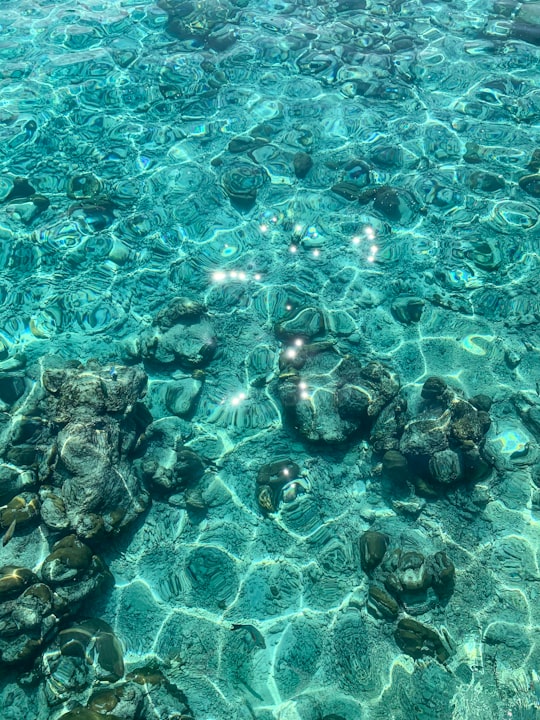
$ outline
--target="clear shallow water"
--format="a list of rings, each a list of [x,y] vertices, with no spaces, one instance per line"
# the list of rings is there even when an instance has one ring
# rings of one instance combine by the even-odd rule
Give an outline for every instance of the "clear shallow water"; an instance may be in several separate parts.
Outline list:
[[[78,706],[127,718],[433,718],[536,718],[538,713],[538,470],[540,358],[538,349],[539,139],[538,6],[482,3],[258,3],[1,3],[0,178],[2,477],[3,574],[0,717],[57,718]],[[54,542],[75,532],[91,550],[52,550]]]

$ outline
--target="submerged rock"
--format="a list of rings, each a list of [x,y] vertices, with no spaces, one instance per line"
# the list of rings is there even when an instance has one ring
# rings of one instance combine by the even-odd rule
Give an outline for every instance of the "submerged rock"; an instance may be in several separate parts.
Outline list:
[[[440,663],[444,663],[450,658],[451,651],[445,638],[444,642],[442,636],[434,629],[411,618],[403,618],[399,622],[394,635],[397,644],[401,650],[415,659],[419,659],[426,656],[433,657]]]
[[[388,538],[385,534],[375,531],[365,531],[360,538],[359,545],[361,565],[364,572],[369,573],[379,565],[383,559],[388,545]]]
[[[406,325],[420,321],[425,303],[421,298],[414,296],[400,296],[392,303],[391,310],[394,317],[400,322]]]
[[[145,483],[153,490],[170,495],[193,487],[203,477],[206,467],[201,457],[195,452],[183,444],[182,435],[183,426],[180,420],[174,418],[170,418],[165,421],[158,421],[148,427],[146,435],[146,450],[143,457],[134,463],[139,477]]]
[[[272,513],[277,511],[281,502],[292,502],[296,497],[298,493],[304,491],[302,483],[296,481],[300,474],[300,467],[293,461],[288,458],[282,458],[263,465],[258,472],[256,494],[258,504],[264,514]]]
[[[399,385],[394,376],[379,363],[373,362],[363,366],[352,356],[340,357],[328,343],[315,344],[285,352],[279,360],[284,370],[280,376],[278,391],[281,402],[300,434],[310,441],[343,442],[355,431],[367,433],[378,415],[397,393]]]
[[[293,161],[294,171],[297,178],[301,179],[305,178],[311,169],[313,165],[313,161],[311,157],[308,153],[303,152],[299,152],[294,155]]]
[[[540,174],[532,174],[534,175],[529,175],[519,178],[519,184],[520,188],[530,195],[539,199],[540,195]]]
[[[268,180],[268,174],[261,166],[246,162],[239,161],[227,167],[222,174],[221,179],[221,184],[232,205],[238,209],[244,211],[250,210],[255,204],[258,192],[265,184]]]
[[[55,609],[58,614],[74,614],[83,600],[93,593],[110,585],[112,581],[112,576],[104,562],[88,546],[83,543],[74,535],[68,535],[53,545],[52,551],[44,560],[40,571],[41,579],[55,591]]]

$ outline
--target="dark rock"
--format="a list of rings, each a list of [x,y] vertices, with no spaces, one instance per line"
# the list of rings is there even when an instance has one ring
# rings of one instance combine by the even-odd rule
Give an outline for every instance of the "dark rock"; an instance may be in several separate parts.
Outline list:
[[[406,412],[407,410],[407,404],[404,398],[399,397],[383,409],[376,419],[370,434],[370,441],[376,453],[384,453],[390,450],[397,450],[399,447],[399,439],[402,433],[407,420]]]
[[[362,188],[370,184],[370,169],[368,164],[364,161],[360,159],[352,159],[345,164],[342,179],[344,183],[355,186],[359,188]]]
[[[250,136],[239,136],[241,137],[236,137],[231,140],[228,145],[228,151],[234,154],[242,153],[246,153],[268,144],[266,140],[259,138],[254,138]]]
[[[406,598],[407,594],[426,590],[430,587],[432,579],[429,565],[425,558],[421,553],[413,551],[403,552],[397,549],[390,558],[388,564],[393,569],[385,578],[385,587],[400,600]]]
[[[50,588],[43,584],[37,582],[27,587],[17,598],[10,600],[0,599],[0,666],[30,666],[34,659],[42,650],[57,624],[57,618],[53,611],[53,593]]]
[[[432,586],[437,593],[441,601],[447,601],[453,592],[455,583],[455,566],[447,556],[445,552],[437,552],[433,557],[431,561]]]
[[[9,565],[0,567],[0,603],[19,595],[29,586],[39,582],[38,577],[30,570],[23,567]]]
[[[82,601],[90,595],[111,585],[113,578],[107,567],[98,555],[94,554],[90,548],[83,543],[73,534],[65,537],[53,545],[52,551],[43,562],[40,572],[42,579],[50,586],[54,587],[54,606],[56,615],[71,615],[76,613]]]
[[[203,320],[189,324],[178,324],[163,332],[153,328],[143,332],[140,338],[140,348],[143,359],[162,365],[177,365],[182,368],[189,370],[203,366],[213,358],[217,345],[212,326],[207,320]]]
[[[4,199],[6,202],[19,199],[24,199],[29,198],[35,195],[36,191],[26,178],[20,177],[14,177],[12,181],[13,185],[9,193]]]
[[[226,24],[215,28],[206,36],[206,43],[209,48],[217,52],[222,52],[231,47],[235,43],[237,38],[236,29],[231,25]]]
[[[267,485],[261,485],[257,487],[256,494],[257,501],[259,506],[265,515],[266,514],[276,512],[278,505],[278,494],[277,489]]]
[[[473,441],[468,440],[461,443],[461,459],[463,470],[463,479],[469,482],[476,481],[488,475],[491,469],[489,465],[481,454],[478,448]]]
[[[408,191],[396,188],[384,186],[376,190],[373,208],[387,219],[391,221],[406,224],[412,221],[418,213],[418,206],[413,196]]]
[[[370,397],[365,389],[351,385],[345,385],[337,390],[336,395],[336,402],[339,414],[341,418],[361,424],[367,423],[368,418],[368,411],[370,403]]]
[[[436,630],[411,618],[403,618],[399,622],[394,635],[397,644],[401,650],[415,659],[419,659],[425,656],[429,656],[434,657],[439,663],[445,663],[450,656],[450,651]]]
[[[165,331],[180,323],[191,322],[197,320],[206,312],[206,308],[205,304],[185,297],[176,297],[157,313],[154,319],[154,324],[158,326],[161,330]]]
[[[540,148],[536,148],[533,152],[531,158],[527,167],[532,173],[538,173],[540,170]]]
[[[279,397],[291,420],[302,436],[309,441],[342,442],[356,430],[367,432],[384,406],[393,399],[399,388],[397,381],[390,372],[375,362],[362,367],[357,360],[351,357],[341,358],[328,344],[320,343],[320,351],[302,355],[303,363],[281,373],[278,388]],[[358,419],[355,393],[345,388],[353,384],[369,395],[370,401],[361,419]],[[339,401],[354,400],[350,407],[340,407]],[[310,394],[312,386],[318,388],[316,393]],[[296,371],[300,366],[302,370],[302,376]],[[294,356],[297,352],[291,347]],[[353,416],[356,420],[346,419]]]
[[[25,380],[24,375],[20,375],[0,374],[0,400],[4,402],[8,405],[14,404],[25,392]]]
[[[258,190],[268,181],[268,175],[265,170],[261,166],[245,162],[238,162],[224,170],[221,177],[221,183],[224,190],[235,207],[240,210],[246,211],[252,208],[256,202]]]
[[[476,164],[482,162],[482,156],[481,152],[482,150],[481,146],[477,143],[473,142],[466,142],[466,151],[463,157],[464,161],[470,164]]]
[[[102,183],[93,173],[84,173],[82,174],[73,176],[68,180],[67,194],[69,198],[76,200],[87,200],[95,198],[99,196],[102,190]]]
[[[0,463],[0,504],[4,504],[5,502],[10,500],[19,493],[37,483],[37,478],[33,471],[29,470],[24,470],[12,464]]]
[[[288,458],[279,458],[264,465],[260,468],[257,477],[257,485],[264,485],[266,484],[274,486],[281,486],[286,483],[297,478],[300,473],[300,468],[295,462]]]
[[[403,164],[403,152],[401,148],[395,145],[389,146],[381,146],[375,149],[370,155],[370,159],[373,164],[384,169],[397,168],[401,167]]]
[[[380,564],[385,554],[388,544],[388,537],[382,533],[375,531],[366,531],[360,538],[359,542],[360,558],[363,571],[369,574]]]
[[[406,482],[409,478],[409,472],[407,459],[400,451],[390,449],[385,453],[382,459],[382,466],[384,474],[391,479],[398,482]]]
[[[5,530],[9,529],[12,534],[16,528],[23,527],[35,522],[39,519],[39,500],[36,494],[28,492],[23,492],[10,500],[4,508],[0,512],[0,529]],[[10,539],[5,537],[3,542],[6,544]],[[13,527],[10,526],[15,523]]]
[[[273,461],[262,466],[258,472],[257,479],[256,497],[259,505],[264,514],[275,512],[278,509],[282,495],[283,488],[289,484],[292,484],[300,474],[300,468],[296,463],[288,458],[281,458]]]
[[[439,403],[446,400],[448,396],[447,391],[447,384],[441,377],[431,376],[426,379],[422,388],[421,395],[422,398],[430,403]]]
[[[362,187],[352,182],[348,181],[341,181],[331,186],[331,191],[349,201],[354,201],[360,199],[363,193]]]
[[[534,174],[525,176],[519,179],[519,184],[520,188],[530,195],[536,198],[540,198],[540,174]]]
[[[420,321],[425,303],[422,299],[414,296],[401,296],[392,303],[391,310],[394,317],[400,322],[404,324],[409,324]]]
[[[453,484],[460,480],[463,476],[460,458],[457,453],[450,449],[446,449],[438,452],[435,452],[429,460],[429,469],[433,480],[439,483],[447,485]]]
[[[483,192],[494,192],[505,187],[505,183],[504,178],[500,175],[495,175],[482,171],[476,171],[470,175],[468,182],[472,190],[479,190]]]
[[[540,3],[536,2],[532,2],[519,6],[514,18],[511,28],[511,35],[515,38],[534,45],[540,45]]]
[[[134,429],[119,423],[108,415],[97,420],[76,421],[68,424],[59,433],[57,439],[58,459],[53,478],[53,484],[62,487],[61,495],[71,527],[83,538],[89,538],[119,530],[132,521],[145,509],[149,499],[146,491],[142,488],[130,462],[129,453],[134,443]]]
[[[449,445],[447,434],[447,428],[450,418],[446,420],[439,418],[425,418],[413,419],[405,426],[403,434],[400,440],[400,451],[408,458],[417,458],[421,456],[427,460],[436,452],[447,449]]]
[[[84,660],[91,659],[94,671],[99,680],[109,682],[115,682],[124,676],[124,665],[122,648],[111,627],[102,620],[91,618],[78,623],[60,631],[57,641],[62,655],[70,657],[78,657]]]
[[[313,165],[313,161],[311,157],[308,153],[303,152],[299,152],[294,155],[293,161],[294,171],[297,178],[301,179],[305,178],[311,169]]]
[[[363,366],[352,356],[346,356],[338,369],[340,384],[354,384],[367,389],[370,396],[370,401],[368,412],[369,418],[374,418],[396,395],[399,390],[399,383],[396,377],[388,369],[378,362],[372,361]]]
[[[73,368],[53,368],[45,370],[42,377],[43,385],[49,394],[48,405],[50,419],[61,424],[69,422],[77,418],[94,418],[107,413],[119,416],[129,413],[136,402],[146,392],[147,376],[140,367],[120,367],[108,368],[90,363],[86,366],[78,365]]]
[[[41,568],[41,576],[46,583],[53,587],[57,585],[65,584],[70,581],[74,581],[85,575],[91,566],[93,554],[90,548],[79,540],[73,535],[69,535],[64,538],[55,544],[53,550],[44,561]]]
[[[395,599],[384,590],[377,586],[371,585],[368,590],[367,611],[376,618],[384,618],[390,620],[394,620],[398,617],[399,611],[399,606]]]
[[[461,443],[468,441],[472,441],[476,443],[483,439],[491,424],[489,414],[483,411],[478,411],[468,402],[464,400],[455,400],[452,406],[452,410],[451,437]]]
[[[191,486],[195,485],[203,476],[205,472],[205,464],[198,454],[183,445],[181,421],[174,422],[172,417],[168,422],[159,421],[148,427],[146,435],[146,451],[143,457],[135,463],[140,478],[154,489],[169,494],[182,491]]]

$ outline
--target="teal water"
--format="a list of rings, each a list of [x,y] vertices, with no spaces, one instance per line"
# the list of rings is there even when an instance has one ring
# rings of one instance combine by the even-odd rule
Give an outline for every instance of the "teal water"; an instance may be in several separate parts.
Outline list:
[[[105,717],[127,720],[531,720],[540,717],[539,581],[540,307],[540,4],[506,1],[236,0],[0,1],[0,20],[0,596],[0,720],[96,720]]]

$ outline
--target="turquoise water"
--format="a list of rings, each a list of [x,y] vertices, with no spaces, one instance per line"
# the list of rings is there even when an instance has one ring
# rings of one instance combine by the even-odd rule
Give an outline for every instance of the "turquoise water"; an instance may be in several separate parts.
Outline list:
[[[245,720],[530,720],[540,717],[539,525],[540,521],[540,261],[540,4],[499,1],[239,0],[89,2],[2,0],[0,10],[0,498],[0,719]]]

